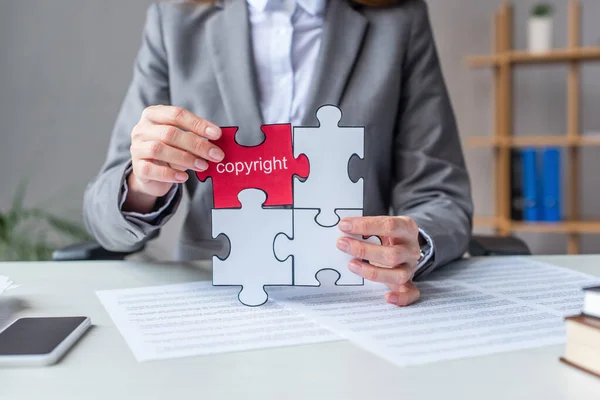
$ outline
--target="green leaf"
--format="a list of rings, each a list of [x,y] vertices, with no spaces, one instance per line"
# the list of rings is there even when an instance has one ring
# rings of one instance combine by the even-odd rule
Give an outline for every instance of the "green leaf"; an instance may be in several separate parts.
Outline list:
[[[23,225],[24,221],[36,218],[40,218],[40,210],[20,210],[17,214],[14,210],[5,216],[4,221],[4,239],[8,242],[10,242],[12,237],[17,234],[18,228]]]
[[[23,210],[24,201],[26,192],[27,180],[23,179],[18,183],[17,189],[13,198],[12,206],[7,215],[7,227],[8,225],[7,233],[10,234],[11,230],[20,222],[21,218],[21,214]]]
[[[0,260],[11,261],[41,261],[51,259],[53,247],[62,246],[65,237],[78,241],[89,240],[91,237],[83,226],[74,222],[58,217],[38,208],[30,209],[25,209],[24,204],[27,182],[24,178],[19,184],[13,199],[12,208],[4,214],[0,213]],[[48,243],[47,236],[53,231],[62,236],[62,240],[52,244]]]
[[[0,256],[9,261],[45,261],[50,260],[53,251],[51,247],[46,244],[44,234],[39,234],[34,237],[31,235],[19,235],[10,243],[8,249],[5,248],[5,254]]]
[[[8,225],[7,216],[3,214],[0,213],[0,242],[4,242],[8,240]]]
[[[74,239],[79,240],[89,240],[92,238],[85,229],[85,228],[78,224],[49,214],[42,213],[43,218],[48,222],[50,226],[54,228],[58,232],[67,235]]]
[[[35,259],[34,261],[46,261],[51,259],[52,250],[46,243],[46,236],[44,232],[40,232],[37,236],[38,236],[36,242],[32,244],[32,254]]]
[[[8,256],[10,261],[34,261],[31,253],[30,244],[26,240],[20,239],[15,239],[9,243],[10,249]]]
[[[77,240],[89,240],[91,237],[85,228],[79,224],[56,216],[39,209],[30,209],[28,210],[23,210],[20,215],[20,220],[23,221],[36,218],[44,220],[55,230],[59,233],[69,236]]]
[[[14,261],[16,258],[13,253],[13,251],[12,247],[8,243],[4,241],[0,241],[0,260],[3,261]]]
[[[547,3],[541,3],[536,5],[535,5],[532,10],[532,16],[539,17],[548,17],[552,15],[553,13],[553,8],[551,4]]]

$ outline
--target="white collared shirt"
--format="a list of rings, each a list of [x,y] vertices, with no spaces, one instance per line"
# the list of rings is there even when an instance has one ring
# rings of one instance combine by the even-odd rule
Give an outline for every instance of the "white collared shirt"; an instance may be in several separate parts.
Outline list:
[[[282,123],[290,123],[295,126],[299,125],[307,110],[308,97],[317,58],[320,50],[326,4],[326,0],[247,0],[254,58],[258,82],[260,107],[265,124]]]

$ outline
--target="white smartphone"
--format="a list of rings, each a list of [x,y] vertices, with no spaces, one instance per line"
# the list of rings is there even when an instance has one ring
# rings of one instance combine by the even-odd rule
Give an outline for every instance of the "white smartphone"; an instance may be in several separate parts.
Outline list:
[[[75,343],[87,330],[91,325],[90,317],[37,317],[35,318],[20,318],[0,332],[0,366],[45,366],[55,364]]]

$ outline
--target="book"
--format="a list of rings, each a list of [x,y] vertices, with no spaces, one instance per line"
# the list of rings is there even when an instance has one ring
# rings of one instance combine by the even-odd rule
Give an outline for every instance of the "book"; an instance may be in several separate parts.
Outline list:
[[[585,292],[584,299],[583,314],[594,317],[600,318],[600,286],[585,288],[584,291]]]
[[[580,315],[566,318],[567,324],[567,342],[564,356],[561,361],[596,376],[600,377],[600,319],[588,316]]]
[[[542,151],[541,156],[541,171],[542,193],[540,205],[542,212],[542,220],[549,222],[556,222],[561,220],[561,195],[560,184],[561,180],[560,165],[560,150],[557,148],[549,148]]]
[[[514,149],[511,152],[511,200],[511,219],[515,221],[519,221],[523,220],[523,209],[524,205],[523,192],[523,184],[521,151]]]
[[[535,149],[523,149],[521,153],[522,169],[523,197],[524,201],[523,206],[523,221],[540,221],[540,206],[539,204],[540,186],[538,178],[537,157],[537,153]]]

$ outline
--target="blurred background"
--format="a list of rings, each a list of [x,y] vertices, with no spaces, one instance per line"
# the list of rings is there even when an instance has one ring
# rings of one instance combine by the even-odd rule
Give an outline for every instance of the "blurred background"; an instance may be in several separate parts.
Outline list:
[[[51,234],[44,240],[44,233],[23,235],[49,242],[49,247],[70,243],[85,237],[76,227],[81,223],[82,197],[86,184],[97,172],[103,162],[113,124],[132,75],[133,60],[139,47],[146,10],[151,0],[53,0],[31,0],[25,1],[1,0],[0,5],[0,172],[0,234],[5,233],[16,219],[13,209],[39,209],[28,223],[27,232],[37,231],[43,224]],[[493,135],[493,76],[491,68],[469,69],[466,56],[489,54],[492,50],[492,17],[500,4],[500,0],[428,0],[432,22],[445,75],[458,121],[472,182],[477,216],[492,216],[495,211],[493,149],[470,147],[468,137]],[[516,67],[514,74],[514,131],[516,135],[565,135],[567,123],[567,63]],[[600,146],[588,146],[581,149],[580,188],[579,202],[582,220],[600,220]],[[590,134],[600,132],[600,62],[582,64],[581,133]],[[565,233],[514,232],[528,243],[535,254],[554,254],[567,252]],[[582,46],[600,46],[600,0],[582,0]],[[528,45],[528,23],[535,1],[521,0],[514,2],[514,47],[524,50]],[[173,252],[184,214],[181,210],[163,231],[161,237],[149,246],[147,256],[159,258]],[[549,1],[553,8],[553,47],[567,47],[567,3],[563,0]],[[581,238],[581,253],[599,253],[600,234],[583,234]],[[26,185],[24,200],[15,206],[12,201],[24,181]],[[563,210],[567,204],[567,187],[564,183],[561,196]],[[32,253],[43,256],[47,249],[34,247]],[[562,168],[563,182],[567,179],[567,168]],[[490,228],[478,228],[477,232],[491,232]],[[12,254],[8,258],[24,257]]]

